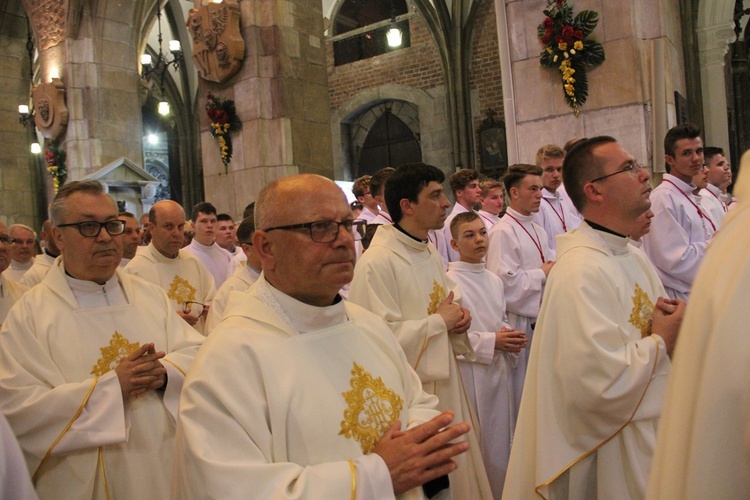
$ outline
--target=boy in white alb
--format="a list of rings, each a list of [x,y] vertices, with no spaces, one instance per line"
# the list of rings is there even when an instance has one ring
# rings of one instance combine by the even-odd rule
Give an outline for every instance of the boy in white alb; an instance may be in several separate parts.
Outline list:
[[[473,363],[460,357],[459,366],[466,391],[480,426],[480,448],[494,498],[501,498],[516,418],[513,389],[512,374],[518,367],[519,352],[525,348],[527,340],[525,332],[513,330],[507,321],[502,281],[494,274],[486,270],[483,259],[487,251],[488,239],[486,229],[479,215],[473,212],[457,214],[450,225],[452,237],[451,246],[460,254],[460,261],[450,263],[447,276],[459,285],[464,305],[472,311],[472,322],[468,335],[476,354],[476,359]]]
[[[481,194],[481,199],[482,209],[477,212],[482,219],[488,232],[499,220],[499,216],[503,209],[505,200],[505,195],[503,185],[501,182],[494,179],[487,179],[480,182]]]

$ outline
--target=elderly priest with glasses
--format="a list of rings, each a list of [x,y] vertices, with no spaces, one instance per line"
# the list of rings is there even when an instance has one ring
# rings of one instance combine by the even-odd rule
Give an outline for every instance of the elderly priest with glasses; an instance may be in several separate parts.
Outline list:
[[[337,291],[352,278],[355,257],[352,213],[343,192],[330,180],[310,174],[281,178],[263,189],[256,203],[256,230],[252,242],[262,261],[263,273],[249,290],[231,292],[222,322],[212,331],[188,375],[181,401],[175,453],[176,461],[174,498],[283,498],[356,499],[419,498],[441,489],[445,481],[431,482],[456,469],[452,457],[467,450],[466,442],[447,444],[470,430],[466,422],[449,426],[454,415],[436,411],[437,399],[427,394],[383,319],[340,298]],[[299,206],[306,207],[301,220]]]
[[[20,443],[39,498],[168,498],[171,481],[172,447],[177,406],[183,380],[203,337],[178,317],[163,289],[117,269],[122,256],[123,221],[118,219],[117,205],[97,181],[70,182],[60,190],[50,207],[54,239],[64,255],[58,258],[42,282],[24,295],[9,313],[0,333],[0,405]]]

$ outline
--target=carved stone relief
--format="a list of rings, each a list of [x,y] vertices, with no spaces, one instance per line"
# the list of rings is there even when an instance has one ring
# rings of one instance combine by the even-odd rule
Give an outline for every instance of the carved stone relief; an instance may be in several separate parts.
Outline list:
[[[64,40],[65,36],[68,7],[68,0],[38,0],[33,3],[31,10],[31,22],[34,27],[37,38],[37,44],[40,51],[43,51],[60,43]]]
[[[210,3],[199,8],[190,10],[190,14],[186,24],[193,39],[193,58],[199,74],[203,79],[220,83],[225,82],[239,71],[245,54],[245,44],[240,31],[240,9],[236,3],[225,1],[219,4]]]
[[[35,120],[35,125],[45,138],[56,140],[60,137],[65,130],[67,125],[69,115],[65,103],[63,83],[58,79],[53,79],[52,83],[41,84],[34,87],[32,92],[33,106],[36,111]]]

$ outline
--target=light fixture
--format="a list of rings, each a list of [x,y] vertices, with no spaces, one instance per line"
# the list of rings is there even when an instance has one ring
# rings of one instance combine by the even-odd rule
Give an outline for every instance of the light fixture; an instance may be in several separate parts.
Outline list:
[[[41,145],[37,142],[33,142],[30,146],[30,150],[32,154],[40,154],[42,151]]]
[[[21,104],[18,106],[19,118],[19,123],[26,127],[34,121],[36,111],[27,104]],[[26,48],[29,58],[29,81],[33,82],[34,78],[33,67],[34,44],[28,19],[27,16],[27,39]]]
[[[164,54],[163,49],[163,39],[161,25],[161,9],[158,8],[157,13],[158,35],[158,41],[159,47],[158,54],[155,59],[149,54],[141,54],[141,77],[149,82],[156,75],[159,80],[161,98],[165,99],[165,76],[170,66],[174,66],[175,70],[180,69],[184,61],[184,58],[179,40],[171,40],[169,43],[169,50],[172,55],[172,59],[168,59]],[[169,114],[169,105],[166,100],[159,101],[158,110],[159,114],[165,115]]]
[[[401,46],[402,42],[402,34],[396,23],[394,18],[394,22],[391,24],[391,28],[388,31],[386,35],[387,40],[390,47],[397,47]]]
[[[158,144],[159,142],[159,137],[157,134],[151,133],[147,135],[147,138],[149,143],[152,144]]]
[[[59,71],[57,67],[52,67],[50,71],[50,78],[51,80],[58,79],[59,77]]]

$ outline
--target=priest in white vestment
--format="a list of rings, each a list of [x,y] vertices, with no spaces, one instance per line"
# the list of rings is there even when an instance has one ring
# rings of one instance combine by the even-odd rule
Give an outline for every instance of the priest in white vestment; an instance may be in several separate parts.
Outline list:
[[[127,265],[125,270],[161,287],[172,302],[177,313],[200,333],[207,334],[206,319],[216,291],[213,278],[201,261],[191,253],[181,249],[185,219],[184,209],[172,200],[162,200],[153,205],[150,211],[147,226],[152,238],[148,246],[141,249]]]
[[[750,344],[747,340],[748,308],[748,281],[750,277],[750,263],[746,255],[750,240],[750,153],[744,154],[736,193],[739,199],[738,207],[728,213],[721,231],[716,235],[699,270],[681,331],[679,344],[675,351],[672,374],[668,386],[648,493],[648,498],[656,500],[671,500],[719,498],[750,498],[750,371]]]
[[[7,231],[4,224],[0,223],[0,326],[1,326],[11,308],[21,297],[28,288],[12,280],[2,274],[8,267],[10,262],[9,248],[12,240]]]
[[[696,274],[710,240],[719,227],[692,192],[697,188],[692,182],[693,177],[701,171],[704,164],[703,145],[698,127],[691,124],[681,124],[669,130],[665,138],[665,157],[670,173],[664,175],[661,184],[654,189],[651,198],[654,215],[651,233],[643,237],[643,249],[654,265],[670,297],[687,300]]]
[[[450,262],[447,276],[457,283],[461,292],[462,304],[472,311],[472,322],[468,335],[476,355],[474,363],[459,357],[459,365],[463,381],[476,416],[482,429],[480,443],[484,462],[494,498],[501,499],[516,419],[516,408],[513,390],[513,373],[518,367],[518,353],[526,347],[527,340],[524,332],[513,330],[507,321],[502,281],[493,273],[486,270],[484,260],[487,251],[488,239],[484,223],[476,212],[466,212],[455,217],[451,223],[452,235],[451,245],[460,255],[460,262]]]
[[[531,351],[526,381],[504,491],[505,498],[644,498],[670,365],[670,358],[686,303],[665,299],[665,290],[645,255],[630,244],[627,236],[639,215],[649,208],[649,174],[636,163],[632,156],[610,137],[597,137],[577,143],[566,156],[563,173],[568,193],[585,218],[578,229],[558,237],[558,261],[549,276]]]
[[[210,309],[206,318],[206,334],[210,333],[222,319],[228,302],[229,296],[232,291],[246,291],[259,278],[262,266],[260,258],[252,245],[252,236],[255,230],[253,217],[246,217],[238,227],[236,233],[238,240],[240,252],[247,257],[245,261],[240,263],[231,275],[218,290],[211,303]]]
[[[31,227],[21,224],[14,224],[9,227],[9,233],[13,241],[9,249],[11,260],[9,267],[4,272],[5,276],[14,281],[20,282],[25,273],[29,271],[35,261],[36,247],[36,233]]]
[[[156,286],[118,269],[122,248],[123,221],[117,219],[117,206],[96,180],[65,184],[60,190],[50,208],[54,237],[66,260],[58,259],[41,284],[28,291],[10,312],[0,332],[0,407],[18,438],[40,499],[168,498],[171,480],[172,446],[182,381],[203,338],[176,316],[165,293]]]
[[[195,235],[191,243],[183,249],[198,258],[212,275],[216,288],[220,287],[229,276],[228,269],[234,256],[215,242],[215,229],[217,225],[217,216],[216,209],[211,203],[203,202],[194,205],[192,213],[192,222],[195,231]]]
[[[182,396],[178,426],[173,499],[233,498],[386,499],[395,497],[422,498],[421,485],[456,468],[450,457],[467,450],[466,442],[446,444],[469,430],[467,423],[459,423],[439,433],[451,420],[452,415],[435,411],[436,398],[425,393],[385,323],[377,316],[341,299],[336,293],[352,276],[355,257],[351,210],[342,191],[331,180],[308,174],[283,178],[267,186],[258,197],[255,214],[258,228],[252,242],[262,261],[263,274],[248,292],[232,292],[223,321],[210,335],[189,373]],[[289,202],[292,198],[305,208],[304,215]]]
[[[534,326],[541,306],[543,292],[548,274],[554,265],[554,253],[550,248],[546,233],[542,227],[533,222],[533,214],[539,210],[542,194],[541,168],[535,165],[512,165],[502,181],[510,198],[510,205],[505,214],[489,233],[489,245],[486,260],[488,270],[496,274],[503,281],[508,320],[514,329],[526,332],[529,344],[519,355],[519,368],[513,372],[516,412],[520,406],[528,360],[528,351],[533,343]]]
[[[428,230],[441,228],[449,202],[443,192],[444,173],[435,167],[423,164],[410,164],[398,168],[387,181],[385,192],[386,204],[395,224],[378,228],[370,246],[357,264],[348,299],[375,313],[388,323],[405,352],[407,360],[419,375],[425,390],[438,396],[440,409],[454,411],[457,419],[469,422],[472,418],[466,393],[462,385],[455,355],[462,355],[472,361],[475,356],[466,332],[470,323],[470,316],[465,308],[460,307],[458,293],[454,283],[446,277],[442,260],[428,239]],[[451,488],[455,498],[492,498],[484,468],[477,436],[478,429],[473,429],[468,438],[471,447],[469,453],[457,459],[460,469],[451,475]]]
[[[43,224],[40,234],[40,239],[44,242],[43,253],[34,257],[34,262],[30,269],[24,274],[19,283],[25,287],[30,288],[41,282],[44,277],[50,269],[56,258],[60,255],[60,251],[57,247],[52,236],[52,227],[51,222],[48,218]]]

